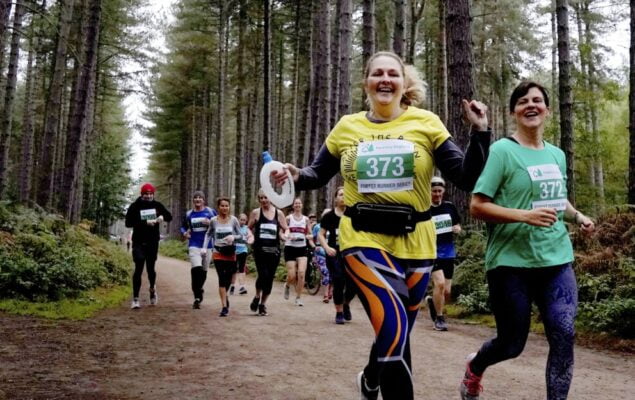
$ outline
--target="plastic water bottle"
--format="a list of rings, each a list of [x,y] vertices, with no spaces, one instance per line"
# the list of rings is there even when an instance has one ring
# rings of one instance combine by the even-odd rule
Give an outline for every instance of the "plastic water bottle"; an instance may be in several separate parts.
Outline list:
[[[287,171],[288,178],[282,186],[274,186],[273,181],[270,175],[272,171],[280,171],[285,167],[281,162],[273,160],[268,151],[264,151],[262,155],[264,164],[260,172],[260,184],[263,191],[273,205],[278,208],[283,208],[291,205],[293,202],[295,194],[293,179],[289,171]]]

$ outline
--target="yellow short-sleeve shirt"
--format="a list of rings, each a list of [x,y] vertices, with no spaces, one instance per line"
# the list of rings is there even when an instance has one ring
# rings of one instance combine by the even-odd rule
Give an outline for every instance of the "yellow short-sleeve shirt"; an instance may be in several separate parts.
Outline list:
[[[433,151],[448,139],[450,135],[438,116],[431,112],[411,106],[400,116],[394,120],[383,123],[373,123],[366,118],[366,111],[342,117],[326,139],[326,147],[332,155],[340,159],[340,171],[344,179],[345,205],[351,206],[359,202],[382,204],[403,204],[412,206],[418,211],[425,211],[430,207],[431,199],[430,181],[434,170]],[[358,149],[361,142],[365,145],[399,139],[408,142],[406,147],[411,148],[413,152],[411,171],[411,189],[368,193],[360,193],[358,182],[358,174]],[[340,250],[357,247],[381,248],[396,257],[407,259],[436,259],[436,236],[432,221],[418,223],[414,232],[404,236],[396,236],[358,231],[354,230],[348,217],[343,217],[340,222]],[[379,163],[374,172],[386,172],[386,164]]]

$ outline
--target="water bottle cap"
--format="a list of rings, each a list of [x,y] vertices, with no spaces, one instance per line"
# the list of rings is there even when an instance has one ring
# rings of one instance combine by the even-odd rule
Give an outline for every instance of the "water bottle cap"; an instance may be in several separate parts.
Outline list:
[[[271,156],[268,151],[264,151],[262,154],[263,162],[263,164],[265,164],[273,160]]]

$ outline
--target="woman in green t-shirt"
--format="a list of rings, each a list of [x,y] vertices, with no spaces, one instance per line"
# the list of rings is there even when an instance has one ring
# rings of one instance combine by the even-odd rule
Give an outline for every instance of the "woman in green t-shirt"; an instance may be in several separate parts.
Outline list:
[[[536,82],[523,82],[514,89],[510,99],[510,113],[516,122],[517,130],[512,136],[501,139],[491,146],[489,157],[474,189],[470,209],[472,215],[487,222],[488,238],[485,262],[491,303],[497,326],[497,336],[482,345],[480,351],[469,356],[465,376],[460,387],[462,399],[477,400],[481,389],[480,380],[485,369],[494,364],[520,355],[528,337],[532,302],[536,302],[541,314],[550,346],[546,375],[547,399],[566,399],[569,390],[573,368],[574,321],[577,309],[577,287],[572,267],[573,257],[572,247],[564,220],[574,223],[587,233],[594,229],[593,222],[573,207],[567,199],[565,155],[561,150],[543,140],[545,122],[549,114],[549,100],[546,90]]]

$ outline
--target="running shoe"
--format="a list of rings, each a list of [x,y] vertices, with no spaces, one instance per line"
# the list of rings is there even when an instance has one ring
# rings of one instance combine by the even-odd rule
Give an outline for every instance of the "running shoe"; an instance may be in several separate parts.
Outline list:
[[[229,289],[229,293],[230,295],[234,295],[235,289],[234,285],[231,285]]]
[[[141,306],[138,298],[134,298],[131,303],[131,309],[139,309]]]
[[[352,320],[352,316],[351,312],[350,307],[348,304],[344,304],[343,311],[343,316],[345,321],[349,322]]]
[[[223,307],[219,315],[221,317],[225,317],[227,316],[229,312],[227,307]]]
[[[287,300],[289,299],[290,292],[290,288],[285,282],[284,289],[284,299]]]
[[[471,353],[467,358],[466,369],[464,377],[461,382],[459,390],[460,390],[461,400],[478,400],[480,394],[483,390],[482,384],[480,384],[482,377],[475,374],[471,372],[470,364],[472,360],[476,355],[476,353]]]
[[[158,294],[156,290],[157,289],[150,289],[150,305],[154,305],[158,304]]]
[[[296,297],[295,301],[295,305],[298,306],[302,306],[304,305],[302,300],[301,299]]]
[[[330,301],[330,299],[328,295],[324,295],[323,300],[322,299],[323,303],[328,304]]]
[[[360,371],[356,378],[357,389],[358,388],[361,400],[374,400],[378,399],[379,391],[379,387],[372,389],[368,388],[364,375],[363,371]]]
[[[345,322],[345,320],[343,312],[336,312],[335,323],[338,324],[344,324]]]
[[[427,304],[430,317],[434,324],[435,320],[436,322],[437,315],[432,296],[427,296],[426,295],[425,300]]]
[[[195,299],[192,306],[193,309],[198,309],[202,308],[200,306],[201,301],[199,299]]]
[[[254,297],[251,303],[250,304],[250,310],[253,312],[257,312],[260,299],[259,297]]]
[[[244,295],[248,293],[247,289],[243,286],[239,289],[239,294],[242,295]]]
[[[260,316],[266,316],[268,315],[266,305],[264,304],[259,304],[258,307],[258,312]]]
[[[444,317],[443,315],[439,315],[434,322],[434,330],[439,331],[448,331],[448,327]]]

